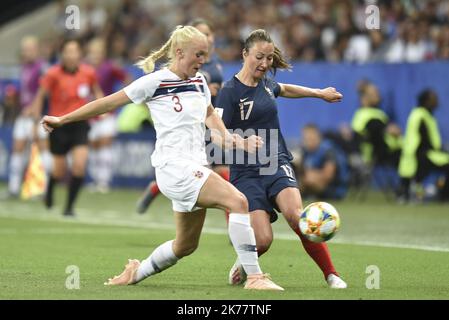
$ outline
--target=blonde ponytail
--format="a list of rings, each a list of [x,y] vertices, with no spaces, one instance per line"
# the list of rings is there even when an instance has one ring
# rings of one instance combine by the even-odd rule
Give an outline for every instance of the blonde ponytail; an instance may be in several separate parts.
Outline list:
[[[158,50],[154,51],[147,57],[137,62],[136,65],[140,68],[146,73],[150,73],[154,70],[156,61],[164,57],[168,58],[167,66],[171,63],[175,55],[175,51],[178,46],[182,46],[193,39],[195,37],[202,37],[206,39],[205,35],[192,26],[184,26],[178,25],[172,33],[168,41]]]
[[[154,51],[147,57],[137,62],[136,65],[143,70],[146,74],[150,73],[154,70],[155,66],[155,62],[165,56],[167,56],[170,49],[172,43],[172,39],[170,38],[159,50],[155,51]]]

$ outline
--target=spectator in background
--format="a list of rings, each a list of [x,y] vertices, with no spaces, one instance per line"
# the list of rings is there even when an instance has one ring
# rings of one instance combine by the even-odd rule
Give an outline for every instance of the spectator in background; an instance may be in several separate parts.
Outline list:
[[[401,178],[401,200],[407,201],[410,200],[410,185],[412,180],[420,184],[432,171],[438,171],[443,172],[445,176],[445,180],[439,191],[438,195],[440,200],[445,201],[449,201],[449,153],[442,150],[442,141],[435,116],[433,114],[434,110],[438,107],[438,97],[434,90],[426,89],[419,94],[418,99],[418,106],[412,110],[408,118],[403,147],[399,167],[399,174]]]
[[[296,163],[295,170],[300,184],[301,194],[305,197],[311,196],[321,200],[332,199],[342,199],[346,194],[348,189],[349,175],[347,160],[343,152],[328,140],[323,140],[318,127],[312,124],[308,124],[302,128],[302,142],[299,161]]]
[[[118,116],[117,121],[118,131],[121,133],[136,133],[142,130],[146,127],[149,128],[149,127],[154,128],[150,112],[145,104],[139,104],[129,103],[122,108]]]
[[[437,45],[437,58],[445,60],[449,60],[449,24],[445,23],[447,24],[443,25],[440,29],[434,29],[434,33],[433,31],[435,42]]]
[[[17,198],[20,193],[23,177],[28,161],[30,145],[36,138],[44,167],[47,173],[51,171],[52,161],[48,145],[48,134],[39,126],[35,122],[31,115],[31,111],[29,107],[38,90],[40,76],[44,73],[47,68],[47,64],[40,59],[39,48],[39,42],[37,38],[33,36],[26,36],[21,41],[21,59],[22,63],[20,77],[20,110],[20,114],[14,122],[13,135],[13,148],[9,164],[8,197]],[[37,136],[35,138],[35,131]]]
[[[370,58],[371,54],[371,44],[370,39],[365,33],[356,34],[351,36],[348,42],[347,48],[344,53],[344,60],[346,61],[360,63],[366,63]]]
[[[20,115],[20,110],[18,90],[14,85],[9,84],[4,87],[4,91],[2,95],[3,99],[0,105],[0,126],[13,126],[16,119]]]
[[[367,81],[361,81],[359,85],[360,107],[355,113],[352,120],[352,128],[359,143],[360,153],[363,161],[355,166],[351,158],[351,164],[352,172],[357,176],[365,176],[364,180],[370,180],[373,178],[377,185],[383,192],[387,199],[391,199],[392,194],[398,194],[398,189],[399,179],[397,173],[397,168],[402,144],[401,129],[394,123],[392,123],[386,113],[380,109],[380,104],[381,100],[379,92],[375,85]],[[378,169],[382,170],[380,175]]]
[[[378,90],[376,86],[370,82],[362,81],[359,85],[360,107],[353,116],[352,123],[352,128],[360,142],[360,150],[365,163],[370,166],[381,165],[393,166],[395,169],[398,165],[401,145],[401,132],[399,127],[395,124],[390,122],[389,118],[385,112],[380,109],[381,98]]]
[[[215,51],[215,43],[214,31],[211,23],[208,21],[201,18],[197,18],[188,24],[196,28],[201,32],[206,35],[208,42],[209,50],[206,62],[203,65],[200,72],[204,75],[207,81],[209,89],[211,92],[212,100],[212,104],[214,104],[218,92],[221,88],[223,80],[222,71],[223,73],[221,62]]]
[[[113,142],[117,132],[116,116],[112,111],[96,118],[92,119],[90,123],[91,127],[89,133],[90,152],[89,153],[89,163],[90,174],[93,179],[93,190],[103,193],[108,193],[113,176],[113,160],[115,157],[113,147]],[[87,60],[95,69],[99,84],[104,94],[108,95],[114,92],[114,88],[118,83],[127,84],[131,82],[131,78],[127,74],[124,69],[109,60],[106,59],[106,44],[103,38],[95,38],[88,43]]]
[[[248,0],[241,3],[234,1],[206,1],[190,0],[178,1],[177,7],[173,5],[173,1],[141,1],[131,0],[113,1],[107,11],[100,6],[96,6],[89,0],[81,9],[81,30],[68,30],[65,26],[67,16],[65,12],[66,2],[61,0],[53,32],[59,35],[63,33],[79,36],[85,41],[98,36],[107,37],[112,58],[131,63],[134,49],[143,43],[150,44],[144,51],[163,43],[164,37],[174,25],[184,24],[195,16],[202,16],[215,23],[217,40],[217,51],[224,61],[233,61],[239,59],[243,41],[250,30],[257,28],[267,28],[281,48],[292,60],[313,61],[325,60],[362,62],[366,61],[417,62],[435,59],[447,59],[448,46],[445,28],[447,29],[449,0],[433,1],[362,1],[336,0],[314,1],[310,0],[294,1],[267,0],[263,1]],[[366,9],[369,4],[374,4],[379,8],[380,24],[378,30],[368,30],[365,25],[367,17]]]

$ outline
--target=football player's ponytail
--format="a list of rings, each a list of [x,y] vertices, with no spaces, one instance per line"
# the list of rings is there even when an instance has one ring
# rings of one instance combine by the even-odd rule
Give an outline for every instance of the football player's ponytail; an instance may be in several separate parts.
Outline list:
[[[158,50],[154,51],[147,57],[137,62],[136,65],[140,68],[146,73],[150,73],[154,70],[155,66],[155,62],[165,56],[166,56],[171,46],[171,38]]]
[[[150,73],[154,70],[155,66],[155,62],[164,57],[167,57],[167,61],[166,66],[170,65],[175,57],[176,49],[181,47],[183,48],[193,39],[197,37],[205,37],[205,35],[192,26],[184,26],[179,25],[175,29],[171,34],[169,39],[161,48],[157,50],[152,52],[149,56],[137,62],[136,65],[140,68],[146,73]]]
[[[272,68],[277,69],[282,69],[291,70],[292,68],[292,66],[291,65],[283,55],[280,49],[276,46],[274,46],[274,50],[273,63]]]

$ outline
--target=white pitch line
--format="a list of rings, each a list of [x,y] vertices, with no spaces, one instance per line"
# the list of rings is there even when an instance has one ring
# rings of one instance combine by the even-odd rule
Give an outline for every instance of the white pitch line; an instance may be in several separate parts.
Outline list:
[[[103,217],[88,217],[79,216],[75,218],[65,218],[61,216],[48,215],[44,214],[29,213],[19,216],[15,214],[0,213],[0,217],[12,218],[16,219],[27,220],[52,221],[68,223],[78,223],[90,225],[105,226],[124,227],[145,229],[145,228],[165,230],[171,230],[175,231],[174,225],[169,223],[165,223],[145,221],[139,221],[134,218],[124,220],[116,218],[122,213],[116,211],[109,210],[96,212]],[[337,239],[332,239],[332,243],[347,245],[355,245],[375,247],[410,249],[426,251],[443,252],[449,252],[449,248],[436,246],[405,244],[390,242],[383,242],[356,240]],[[226,228],[209,227],[205,226],[202,231],[205,233],[219,235],[228,235]],[[298,240],[296,235],[292,233],[288,233],[276,232],[273,237],[283,240],[296,241]],[[91,211],[81,207],[79,211],[85,213]],[[13,233],[10,228],[4,233],[9,234]],[[53,227],[49,233],[57,233]],[[43,233],[45,228],[38,231]],[[70,234],[70,229],[65,231]]]

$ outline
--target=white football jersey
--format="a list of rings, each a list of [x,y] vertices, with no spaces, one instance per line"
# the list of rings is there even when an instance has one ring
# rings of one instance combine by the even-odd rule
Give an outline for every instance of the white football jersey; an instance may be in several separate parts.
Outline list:
[[[205,120],[207,112],[207,108],[211,103],[211,95],[204,76],[198,72],[195,77],[186,80],[182,80],[175,74],[166,68],[139,78],[123,89],[127,96],[136,104],[146,103],[151,113],[157,137],[155,149],[151,157],[153,167],[163,166],[170,159],[188,159],[202,165],[207,164],[205,149]]]

